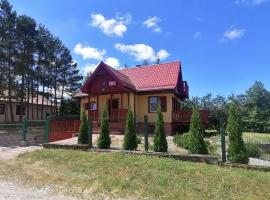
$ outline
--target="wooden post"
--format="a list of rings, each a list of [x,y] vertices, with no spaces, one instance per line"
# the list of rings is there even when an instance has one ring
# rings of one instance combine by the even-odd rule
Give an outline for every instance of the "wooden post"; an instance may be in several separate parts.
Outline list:
[[[123,109],[123,93],[121,91],[121,109]]]
[[[221,148],[222,158],[222,162],[225,163],[226,161],[226,147],[225,136],[224,125],[222,121],[222,119],[220,119],[220,127],[221,143]]]
[[[109,111],[110,109],[110,113],[108,114],[110,114],[109,118],[110,118],[112,122],[112,96],[114,95],[110,94],[110,106],[109,104],[110,108]]]
[[[90,103],[90,99],[91,97],[89,93],[88,94],[88,102],[86,110],[87,109],[88,120],[90,116],[90,110],[89,109]]]
[[[127,93],[128,97],[127,95],[128,99],[128,109],[130,105],[129,101],[130,103],[129,96],[129,92]]]
[[[97,115],[97,116],[95,120],[98,121],[100,120],[98,120],[99,116],[99,95],[97,95],[97,109],[96,107],[97,111],[96,109]]]

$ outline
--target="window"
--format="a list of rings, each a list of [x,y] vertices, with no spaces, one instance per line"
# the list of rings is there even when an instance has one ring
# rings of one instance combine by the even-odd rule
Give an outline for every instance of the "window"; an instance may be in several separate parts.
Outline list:
[[[161,108],[162,113],[163,112],[166,112],[167,110],[167,100],[166,96],[151,96],[153,97],[149,97],[148,102],[148,111],[151,112],[156,112],[157,110],[158,105],[160,104]]]
[[[0,104],[0,115],[6,114],[5,113],[5,104]]]
[[[90,102],[90,108],[88,109],[93,110],[97,110],[97,107],[96,102]]]
[[[85,110],[97,110],[97,107],[96,102],[90,102],[90,105],[89,103],[85,103],[84,106]]]
[[[17,105],[16,108],[16,115],[25,115],[25,107],[23,106]]]
[[[118,109],[119,107],[119,100],[117,99],[113,99],[112,102],[112,108],[114,109]]]

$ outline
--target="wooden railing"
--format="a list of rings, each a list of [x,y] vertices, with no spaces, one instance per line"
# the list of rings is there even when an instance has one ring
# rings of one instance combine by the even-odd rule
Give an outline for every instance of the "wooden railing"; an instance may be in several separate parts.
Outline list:
[[[111,109],[109,119],[110,117],[110,121],[115,122],[117,122],[124,121],[126,117],[127,113],[127,109]]]
[[[98,110],[88,110],[89,114],[88,112],[89,116],[90,118],[91,116],[92,121],[98,121],[99,119]]]
[[[127,113],[127,109],[111,109],[109,115],[110,113],[109,118],[109,120],[113,122],[117,122],[124,121],[126,118]],[[93,121],[101,121],[101,115],[100,117],[97,110],[89,110],[89,115]]]
[[[187,110],[180,110],[176,111],[172,111],[172,122],[186,123],[190,123],[191,121],[192,112],[191,110],[185,111]],[[208,111],[206,110],[201,110],[199,111],[200,113],[202,123],[208,123]]]

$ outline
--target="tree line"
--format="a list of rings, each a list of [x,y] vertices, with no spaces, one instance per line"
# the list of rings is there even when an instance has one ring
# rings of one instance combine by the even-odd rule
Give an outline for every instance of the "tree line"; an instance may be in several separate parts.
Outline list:
[[[41,103],[41,112],[40,117],[37,108],[37,118],[43,119],[44,108],[45,102],[49,102],[52,113],[57,113],[57,108],[64,100],[66,95],[71,94],[79,89],[83,78],[79,73],[77,65],[73,60],[69,49],[64,45],[60,39],[52,34],[48,28],[41,24],[39,24],[31,17],[24,15],[18,15],[10,3],[6,0],[0,0],[0,72],[0,95],[5,98],[8,102],[10,113],[11,122],[15,121],[12,102],[15,100],[19,102],[21,110],[25,106],[26,117],[34,116],[34,110],[30,108],[40,99]],[[22,112],[20,112],[20,120],[22,120]]]
[[[244,131],[261,132],[270,133],[270,91],[266,89],[263,83],[256,81],[244,94],[236,95],[231,95],[227,97],[219,95],[214,96],[210,93],[202,97],[192,97],[191,99],[184,103],[183,108],[191,109],[192,105],[195,105],[200,108],[208,110],[209,114],[209,123],[208,128],[213,129],[219,129],[222,123],[226,124],[227,122],[229,111],[229,106],[231,102],[235,103],[239,110],[238,114],[241,120]]]

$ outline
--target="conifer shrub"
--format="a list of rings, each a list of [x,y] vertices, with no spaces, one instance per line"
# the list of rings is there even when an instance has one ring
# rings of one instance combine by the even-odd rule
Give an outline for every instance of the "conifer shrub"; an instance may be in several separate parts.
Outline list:
[[[111,141],[109,127],[109,122],[108,109],[106,104],[105,106],[102,113],[101,127],[100,134],[98,138],[97,143],[98,148],[102,149],[106,149],[110,148]]]
[[[189,132],[190,136],[190,143],[188,149],[192,154],[208,154],[208,152],[207,147],[203,138],[203,128],[201,123],[200,114],[198,108],[195,106],[194,105],[191,120],[190,128]]]
[[[159,152],[167,152],[168,150],[168,144],[166,138],[164,127],[164,125],[163,114],[162,116],[160,105],[159,105],[157,109],[157,116],[155,124],[154,137],[153,143],[154,141],[153,147],[154,151]]]
[[[89,134],[89,126],[86,115],[85,116],[85,112],[82,116],[81,122],[80,125],[78,140],[78,144],[88,144]]]
[[[136,150],[138,145],[137,136],[135,130],[134,120],[132,111],[129,108],[127,115],[127,117],[125,127],[124,139],[123,148],[126,150]]]
[[[228,156],[228,160],[233,163],[241,163],[245,164],[248,163],[248,153],[245,145],[243,140],[242,133],[241,123],[239,118],[238,113],[236,106],[232,103],[230,106],[229,111],[228,123],[226,129],[229,139]]]

